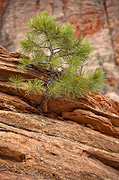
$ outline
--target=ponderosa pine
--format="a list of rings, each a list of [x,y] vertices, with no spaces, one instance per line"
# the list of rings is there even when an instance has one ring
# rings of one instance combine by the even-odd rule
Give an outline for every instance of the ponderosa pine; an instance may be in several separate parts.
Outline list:
[[[28,30],[26,34],[26,38],[19,41],[20,45],[20,51],[26,55],[30,57],[25,59],[25,55],[20,61],[20,67],[23,68],[29,67],[32,65],[50,69],[50,75],[49,79],[47,83],[39,79],[25,80],[20,76],[10,77],[10,81],[17,84],[17,86],[24,81],[26,82],[24,88],[27,93],[32,92],[40,94],[44,93],[45,97],[54,96],[62,96],[67,98],[74,97],[79,97],[84,94],[90,91],[95,91],[99,89],[103,84],[105,79],[103,71],[97,68],[93,71],[86,73],[83,68],[86,64],[89,59],[89,55],[92,51],[92,46],[86,41],[81,37],[79,38],[75,36],[75,27],[69,23],[59,24],[61,23],[56,22],[55,16],[48,15],[47,12],[43,12],[39,15],[37,15],[29,20],[25,25]]]

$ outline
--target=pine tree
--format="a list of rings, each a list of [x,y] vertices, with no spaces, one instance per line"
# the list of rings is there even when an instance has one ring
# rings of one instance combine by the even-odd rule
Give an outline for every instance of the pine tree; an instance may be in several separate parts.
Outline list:
[[[95,69],[94,71],[86,73],[84,70],[84,66],[88,61],[89,55],[92,51],[91,45],[81,37],[79,38],[75,36],[75,30],[74,26],[69,23],[59,24],[56,20],[54,16],[50,16],[45,12],[40,13],[42,14],[36,16],[32,18],[26,23],[25,28],[28,28],[25,39],[19,41],[20,45],[20,51],[24,54],[30,57],[28,58],[24,58],[27,56],[23,56],[20,61],[20,68],[24,68],[32,66],[37,66],[50,69],[50,75],[49,79],[47,83],[43,81],[38,79],[31,80],[25,81],[21,76],[10,77],[10,81],[17,84],[17,86],[24,81],[26,82],[24,88],[27,93],[32,91],[39,94],[45,94],[45,99],[50,96],[62,96],[68,98],[72,97],[74,98],[79,97],[84,94],[90,91],[94,91],[98,89],[103,84],[105,79],[103,71],[99,69]]]

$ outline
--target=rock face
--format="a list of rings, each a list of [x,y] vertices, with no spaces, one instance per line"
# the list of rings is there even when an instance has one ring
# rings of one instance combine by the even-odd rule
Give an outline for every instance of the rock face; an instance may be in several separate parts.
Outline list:
[[[102,67],[106,74],[107,81],[107,85],[104,90],[103,93],[106,97],[110,97],[118,101],[119,101],[119,75],[118,71],[119,63],[119,0],[113,0],[115,1],[110,0],[106,1],[106,0],[74,0],[76,1],[70,0],[54,0],[56,1],[50,0],[38,0],[34,1],[30,0],[29,1],[5,0],[0,0],[1,8],[0,12],[1,16],[1,26],[0,33],[1,31],[1,36],[0,40],[3,46],[7,48],[11,51],[18,51],[18,40],[24,37],[26,31],[23,27],[24,23],[28,19],[33,16],[37,13],[39,13],[44,10],[48,11],[48,13],[55,14],[58,22],[64,22],[68,21],[76,26],[76,35],[80,36],[84,36],[92,45],[94,47],[94,51],[90,58],[92,61],[88,65],[88,69],[92,69],[96,67]]]
[[[47,179],[72,180],[70,179],[79,180],[107,180],[105,179],[114,180],[119,180],[119,103],[98,93],[95,93],[95,97],[92,93],[75,101],[71,100],[66,100],[62,98],[50,98],[45,104],[44,109],[44,113],[40,113],[40,106],[43,96],[30,95],[26,96],[23,90],[17,91],[14,88],[8,81],[8,77],[16,73],[28,78],[40,77],[46,81],[50,73],[47,70],[44,74],[40,69],[35,70],[31,68],[23,71],[16,68],[19,60],[19,54],[15,53],[11,53],[2,47],[0,47],[0,91],[0,179],[19,179],[17,180],[26,179],[31,179],[36,180]]]

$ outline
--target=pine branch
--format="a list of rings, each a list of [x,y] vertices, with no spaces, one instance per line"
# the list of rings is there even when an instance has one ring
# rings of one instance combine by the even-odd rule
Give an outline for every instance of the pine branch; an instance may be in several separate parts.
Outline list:
[[[50,49],[50,47],[46,46],[41,46],[36,43],[30,39],[31,42],[35,44],[34,45],[40,48],[45,48]]]
[[[73,53],[69,53],[67,54],[66,54],[58,56],[59,57],[72,56],[75,54]]]

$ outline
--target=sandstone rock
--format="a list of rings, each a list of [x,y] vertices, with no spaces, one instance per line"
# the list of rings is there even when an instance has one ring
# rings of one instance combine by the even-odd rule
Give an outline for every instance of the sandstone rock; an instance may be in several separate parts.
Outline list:
[[[19,174],[26,174],[41,179],[98,179],[105,179],[107,178],[117,180],[119,177],[119,171],[118,173],[119,165],[119,145],[118,147],[119,139],[109,137],[73,122],[62,121],[44,117],[32,114],[26,114],[18,113],[7,111],[0,111],[0,117],[1,121],[0,126],[0,166],[1,169],[7,171],[15,172]]]
[[[15,179],[20,180],[38,180],[38,178],[34,178],[33,176],[24,175],[16,173],[5,171],[0,170],[0,179],[3,180],[17,180]]]
[[[0,179],[19,179],[17,180],[26,179],[40,180],[43,179],[55,179],[68,180],[72,179],[77,180],[77,179],[84,180],[103,180],[108,179],[119,180],[119,103],[98,93],[91,93],[76,100],[68,100],[61,98],[51,98],[45,103],[44,112],[41,113],[40,106],[43,97],[34,94],[26,96],[21,86],[20,91],[16,91],[12,85],[8,82],[8,77],[15,72],[29,78],[33,78],[36,77],[41,78],[47,81],[49,75],[49,71],[45,71],[45,75],[40,68],[36,70],[32,68],[23,71],[16,68],[19,60],[20,55],[6,51],[4,48],[0,47],[0,63],[5,65],[1,68],[0,79],[0,171]]]

